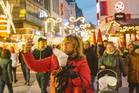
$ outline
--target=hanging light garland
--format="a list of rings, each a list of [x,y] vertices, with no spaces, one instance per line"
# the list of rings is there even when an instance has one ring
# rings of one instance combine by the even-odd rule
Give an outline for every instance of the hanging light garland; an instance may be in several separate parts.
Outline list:
[[[48,18],[46,21],[49,23],[52,22],[58,23],[62,22],[62,18],[57,18],[56,20],[52,18]]]
[[[76,20],[75,17],[71,17],[68,19],[72,22],[76,22],[80,20],[81,21],[84,23],[85,19],[84,17],[78,17]]]

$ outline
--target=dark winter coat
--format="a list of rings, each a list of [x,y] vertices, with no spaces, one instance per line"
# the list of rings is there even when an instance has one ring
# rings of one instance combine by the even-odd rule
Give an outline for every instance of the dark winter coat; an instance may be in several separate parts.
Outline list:
[[[103,44],[100,48],[100,52],[99,50],[100,54],[101,57],[106,49],[106,46],[105,48]]]
[[[86,49],[85,48],[83,52],[86,56],[89,67],[91,71],[91,75],[96,75],[97,74],[98,64],[97,60],[98,61],[97,59],[97,55],[95,51],[92,51],[94,50],[90,47],[91,48]]]
[[[37,48],[33,51],[33,55],[36,60],[43,59],[52,55],[53,53],[52,54],[52,49],[48,46],[46,47],[41,50],[38,48]]]
[[[20,53],[24,52],[22,50],[19,54],[18,59],[19,59],[19,63],[21,63],[21,65],[26,65],[23,58],[22,54]]]
[[[9,58],[1,58],[0,56],[0,81],[4,81],[8,83],[10,83],[10,81],[13,81],[12,74],[12,60]]]
[[[139,83],[139,54],[138,54],[134,52],[133,52],[129,54],[128,54],[125,60],[125,64],[127,69],[128,77],[128,82],[133,83]]]
[[[103,56],[99,59],[98,64],[98,66],[99,70],[102,65],[103,65],[107,68],[105,69],[110,69],[114,70],[117,74],[118,78],[118,87],[121,87],[122,85],[122,80],[121,75],[123,71],[123,76],[126,76],[127,74],[126,68],[122,58],[119,54],[120,53],[116,50],[113,54],[108,54],[105,50]]]

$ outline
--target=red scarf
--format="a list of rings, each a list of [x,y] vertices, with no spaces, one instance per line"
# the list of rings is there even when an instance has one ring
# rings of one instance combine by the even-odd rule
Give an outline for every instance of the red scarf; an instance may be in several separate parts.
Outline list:
[[[12,54],[16,52],[12,49],[12,50],[9,51],[12,53]]]

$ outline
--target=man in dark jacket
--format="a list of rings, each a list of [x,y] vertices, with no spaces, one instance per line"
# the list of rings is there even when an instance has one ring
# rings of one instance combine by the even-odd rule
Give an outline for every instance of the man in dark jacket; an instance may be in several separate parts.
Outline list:
[[[52,55],[52,50],[49,46],[45,47],[46,39],[45,39],[41,37],[41,38],[38,39],[38,47],[33,51],[33,55],[36,60],[38,60],[43,59]],[[41,88],[41,93],[49,93],[46,91],[47,85],[49,85],[49,82],[50,72],[45,72],[43,73],[36,73],[36,77],[40,88]]]
[[[24,49],[25,45],[23,43],[22,48],[22,50],[19,54],[19,58],[18,56],[19,60],[19,63],[21,63],[21,67],[23,72],[23,75],[25,80],[24,84],[27,84],[29,87],[30,83],[29,85],[30,81],[30,70],[26,64],[25,63],[21,53],[23,53],[21,52],[25,50]]]
[[[84,41],[83,46],[83,52],[86,56],[90,70],[91,70],[91,80],[93,88],[96,89],[94,87],[94,83],[95,77],[97,73],[98,64],[97,59],[97,53],[94,51],[93,50],[90,46],[90,42],[88,41]]]

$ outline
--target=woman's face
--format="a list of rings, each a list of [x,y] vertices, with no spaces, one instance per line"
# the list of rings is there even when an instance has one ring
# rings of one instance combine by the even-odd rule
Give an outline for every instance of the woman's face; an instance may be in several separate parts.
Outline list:
[[[110,44],[108,44],[107,47],[107,51],[108,53],[112,53],[114,51],[114,47]]]
[[[89,43],[88,42],[84,42],[84,49],[88,49],[89,47]]]
[[[66,52],[64,53],[69,54],[73,52],[74,47],[72,42],[70,41],[63,41],[62,45],[63,43],[63,49],[62,47],[63,51],[64,52]]]

